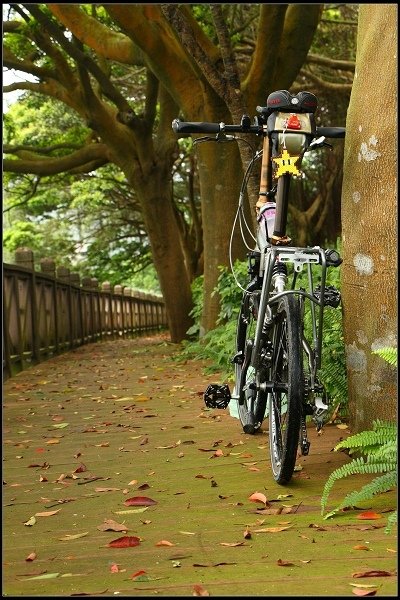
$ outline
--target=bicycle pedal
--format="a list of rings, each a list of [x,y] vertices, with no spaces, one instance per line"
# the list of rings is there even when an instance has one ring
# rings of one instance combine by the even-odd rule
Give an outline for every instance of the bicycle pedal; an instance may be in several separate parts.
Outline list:
[[[334,308],[338,307],[341,301],[341,293],[333,286],[326,286],[324,292],[324,306],[330,306]],[[314,295],[320,302],[321,296],[321,291],[320,286],[316,286],[314,291]]]
[[[216,384],[210,384],[204,393],[204,402],[208,408],[225,409],[228,405],[231,399],[231,394],[229,388],[227,384],[220,385]]]

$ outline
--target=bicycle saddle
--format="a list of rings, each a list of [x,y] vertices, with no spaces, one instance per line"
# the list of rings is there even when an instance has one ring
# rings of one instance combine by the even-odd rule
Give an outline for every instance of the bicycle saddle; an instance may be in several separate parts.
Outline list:
[[[267,99],[267,106],[263,107],[257,106],[257,112],[261,113],[264,115],[269,115],[273,112],[279,111],[282,112],[305,113],[313,113],[316,111],[318,103],[315,95],[309,92],[303,91],[294,95],[286,90],[280,90],[270,93]]]

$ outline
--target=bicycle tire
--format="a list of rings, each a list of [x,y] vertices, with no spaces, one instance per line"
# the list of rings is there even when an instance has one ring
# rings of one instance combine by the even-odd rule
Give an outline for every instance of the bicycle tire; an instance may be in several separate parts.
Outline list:
[[[272,338],[273,354],[270,373],[270,380],[275,389],[268,394],[269,440],[271,464],[274,479],[280,484],[286,484],[291,480],[296,462],[302,415],[302,406],[304,394],[304,383],[302,359],[302,326],[299,302],[293,295],[282,296],[277,306],[272,331]]]
[[[235,382],[235,394],[238,398],[238,412],[240,421],[244,432],[248,434],[253,434],[260,430],[265,414],[267,403],[267,395],[265,391],[259,391],[249,388],[250,384],[258,385],[263,378],[265,382],[266,373],[261,372],[257,372],[247,363],[249,363],[255,331],[258,311],[258,303],[259,295],[257,292],[251,294],[245,293],[243,297],[238,317],[236,339]]]

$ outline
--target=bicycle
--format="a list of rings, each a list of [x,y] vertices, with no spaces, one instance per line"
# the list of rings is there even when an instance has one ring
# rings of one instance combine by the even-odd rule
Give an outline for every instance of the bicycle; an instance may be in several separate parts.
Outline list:
[[[341,127],[317,127],[314,114],[317,108],[317,97],[309,92],[300,92],[294,95],[283,89],[268,95],[266,106],[256,108],[258,114],[252,121],[248,115],[243,115],[240,125],[229,125],[222,123],[172,121],[174,132],[186,134],[200,133],[216,135],[197,138],[194,142],[213,141],[220,142],[242,140],[234,134],[253,134],[262,139],[262,149],[254,152],[243,179],[233,231],[239,218],[243,238],[244,228],[252,232],[244,217],[243,200],[251,171],[256,161],[262,158],[256,234],[254,248],[248,246],[248,271],[250,280],[243,293],[237,324],[235,355],[232,360],[235,372],[235,383],[232,395],[227,384],[208,386],[204,394],[206,407],[225,409],[231,401],[236,402],[241,425],[245,433],[253,434],[259,431],[266,415],[269,422],[269,443],[272,472],[277,484],[286,484],[292,479],[299,447],[301,455],[309,454],[310,443],[307,436],[307,417],[311,416],[318,430],[322,428],[329,410],[327,397],[319,376],[322,361],[323,315],[325,306],[338,307],[341,301],[340,292],[332,286],[326,285],[327,266],[338,267],[343,261],[334,249],[292,246],[292,241],[286,234],[290,184],[292,177],[300,175],[299,167],[306,152],[327,146],[326,138],[343,138],[346,130]],[[311,339],[307,339],[304,329],[304,317],[307,305],[311,314],[312,332]],[[299,284],[304,266],[307,274],[306,288]],[[315,286],[315,266],[320,268],[320,284]]]

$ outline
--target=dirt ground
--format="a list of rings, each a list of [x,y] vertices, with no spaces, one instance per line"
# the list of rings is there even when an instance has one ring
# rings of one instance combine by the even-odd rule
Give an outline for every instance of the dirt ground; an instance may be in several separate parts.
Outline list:
[[[289,486],[275,484],[269,469],[267,424],[256,436],[245,435],[228,410],[206,410],[202,397],[206,386],[219,380],[203,374],[204,362],[176,360],[177,349],[161,335],[87,345],[28,369],[3,383],[3,596],[206,596],[352,596],[356,595],[397,596],[397,530],[384,534],[388,514],[397,506],[395,490],[326,521],[320,514],[320,499],[325,481],[333,470],[350,459],[343,453],[332,451],[336,443],[350,432],[333,424],[326,426],[320,436],[310,427],[311,454],[298,460],[298,469]],[[328,507],[333,508],[349,490],[360,488],[369,478],[359,477],[339,480],[332,490]],[[376,514],[375,518],[360,519],[368,508]],[[248,499],[255,493],[266,496],[263,502]]]

